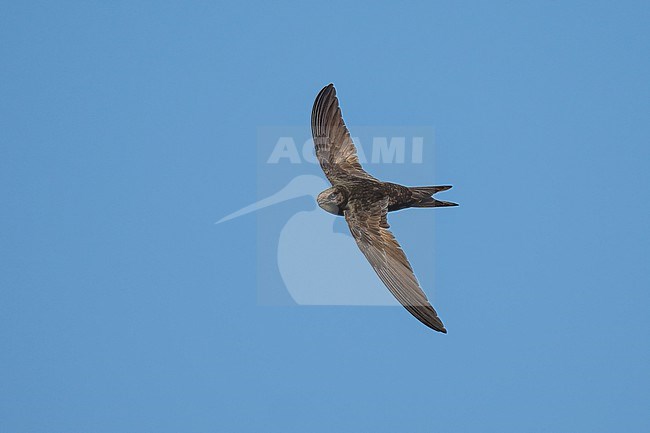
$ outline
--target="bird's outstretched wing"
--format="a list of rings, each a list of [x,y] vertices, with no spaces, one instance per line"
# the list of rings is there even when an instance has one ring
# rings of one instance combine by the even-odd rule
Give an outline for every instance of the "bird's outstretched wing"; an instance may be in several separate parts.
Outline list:
[[[329,84],[321,90],[317,96],[313,106],[311,119],[312,133],[316,151],[316,155],[323,171],[332,184],[352,178],[359,177],[370,179],[375,179],[364,171],[359,162],[354,144],[343,120],[333,84]]]
[[[380,202],[368,203],[353,199],[348,204],[348,208],[343,212],[351,232],[359,247],[382,281],[396,298],[410,313],[427,326],[439,332],[447,332],[441,320],[423,292],[403,251],[391,232],[386,218],[387,212],[388,198]]]

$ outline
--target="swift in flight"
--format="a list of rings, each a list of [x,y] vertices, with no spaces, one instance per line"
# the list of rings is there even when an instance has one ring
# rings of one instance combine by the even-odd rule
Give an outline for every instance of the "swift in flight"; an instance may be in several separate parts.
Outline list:
[[[454,203],[435,199],[432,195],[452,188],[447,186],[408,187],[378,180],[363,170],[359,162],[354,144],[342,117],[334,86],[330,84],[320,91],[313,106],[311,124],[317,159],[332,187],[320,193],[317,198],[318,205],[327,212],[344,217],[358,246],[381,280],[395,297],[408,311],[425,325],[439,332],[446,333],[446,329],[421,288],[403,251],[391,232],[387,220],[387,212],[413,207],[424,208],[458,206]]]

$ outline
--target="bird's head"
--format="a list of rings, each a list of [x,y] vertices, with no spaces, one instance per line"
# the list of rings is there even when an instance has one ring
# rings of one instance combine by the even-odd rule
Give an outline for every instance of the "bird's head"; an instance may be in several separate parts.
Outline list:
[[[343,209],[345,205],[346,200],[346,196],[345,192],[341,189],[336,187],[332,187],[320,193],[317,198],[317,202],[320,207],[326,211],[333,214],[338,215],[343,215]]]

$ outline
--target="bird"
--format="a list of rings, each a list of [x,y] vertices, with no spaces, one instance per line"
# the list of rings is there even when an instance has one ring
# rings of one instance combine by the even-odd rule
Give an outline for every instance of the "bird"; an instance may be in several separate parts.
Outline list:
[[[327,212],[345,218],[351,234],[357,245],[380,279],[401,305],[426,326],[441,333],[447,333],[446,328],[422,289],[404,252],[389,228],[387,213],[408,208],[453,207],[459,204],[435,199],[432,195],[450,189],[452,185],[411,187],[378,180],[363,169],[358,159],[355,146],[343,119],[334,84],[328,84],[317,94],[311,114],[311,126],[316,156],[322,170],[332,186],[318,194],[316,199],[318,206]]]

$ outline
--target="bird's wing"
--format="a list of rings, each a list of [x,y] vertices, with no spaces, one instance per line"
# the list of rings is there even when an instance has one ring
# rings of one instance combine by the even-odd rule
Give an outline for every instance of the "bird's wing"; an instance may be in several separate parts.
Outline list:
[[[316,155],[323,171],[332,184],[336,182],[357,177],[369,179],[375,179],[364,171],[358,159],[355,147],[342,117],[334,86],[330,84],[321,90],[317,96],[313,106],[311,119],[312,133],[316,151]]]
[[[401,304],[415,317],[430,328],[443,333],[447,332],[441,320],[423,292],[403,251],[391,232],[386,218],[387,212],[388,198],[380,202],[370,203],[363,203],[358,200],[350,200],[344,214],[351,232],[359,247],[382,281]]]

